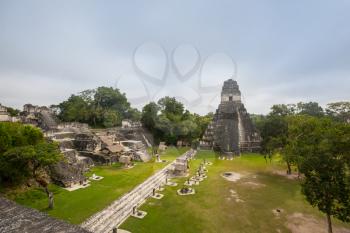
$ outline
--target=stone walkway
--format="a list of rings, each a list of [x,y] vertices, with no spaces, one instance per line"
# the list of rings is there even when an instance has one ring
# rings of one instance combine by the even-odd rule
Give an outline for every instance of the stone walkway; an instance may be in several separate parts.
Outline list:
[[[156,173],[131,191],[127,193],[120,198],[113,202],[112,204],[101,211],[95,214],[80,225],[85,229],[92,232],[99,233],[112,232],[114,227],[115,228],[122,224],[132,213],[135,206],[137,207],[143,204],[147,198],[151,196],[153,192],[153,189],[158,189],[160,186],[165,184],[168,176],[168,171],[173,167],[174,161]],[[193,158],[197,151],[191,149],[179,157],[177,158]]]

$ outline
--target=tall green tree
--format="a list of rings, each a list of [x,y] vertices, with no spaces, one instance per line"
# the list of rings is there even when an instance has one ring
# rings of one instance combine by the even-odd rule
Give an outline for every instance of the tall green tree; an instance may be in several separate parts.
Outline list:
[[[297,108],[295,104],[276,104],[271,107],[271,110],[269,115],[274,116],[286,116],[295,114]]]
[[[58,144],[45,141],[42,132],[37,128],[28,125],[24,125],[17,123],[0,123],[0,135],[5,135],[0,139],[5,139],[0,145],[0,183],[4,184],[5,183],[16,184],[24,182],[30,179],[34,179],[37,183],[43,187],[49,198],[49,208],[53,208],[53,193],[48,190],[49,179],[48,176],[48,170],[49,166],[58,162],[63,158],[59,150]]]
[[[20,111],[20,110],[12,108],[13,107],[7,107],[7,111],[10,115],[10,116],[14,117],[19,115]]]
[[[134,108],[129,108],[125,114],[125,116],[126,118],[131,120],[134,121],[140,121],[141,119],[141,113],[138,109]]]
[[[305,103],[303,102],[299,102],[297,105],[298,114],[303,115],[307,115],[316,117],[320,117],[324,116],[324,111],[322,107],[316,102],[309,102]]]
[[[302,191],[308,202],[326,214],[328,225],[328,232],[332,233],[332,227],[331,216],[335,217],[343,221],[350,222],[350,182],[349,165],[347,161],[349,157],[349,151],[350,125],[342,124],[337,123],[327,118],[321,118],[306,116],[294,116],[289,121],[288,141],[286,145],[290,153],[299,156],[298,165],[301,173],[305,176],[302,182]]]
[[[294,157],[289,153],[282,153],[285,147],[287,142],[288,130],[288,126],[287,117],[279,115],[274,115],[270,114],[264,121],[260,129],[260,133],[262,138],[261,146],[263,154],[269,154],[270,157],[275,153],[281,153],[285,162],[287,166],[287,174],[291,174],[291,168],[294,163]]]
[[[212,119],[213,115],[212,113],[205,116],[201,116],[193,113],[185,109],[183,104],[172,97],[164,97],[157,102],[159,103],[152,102],[144,106],[141,116],[141,121],[144,127],[145,127],[151,131],[155,137],[156,141],[164,141],[170,144],[175,144],[179,140],[191,143],[200,139]]]
[[[141,121],[144,126],[148,129],[153,132],[155,128],[156,123],[158,118],[158,112],[160,111],[160,107],[154,102],[150,102],[150,103],[145,105],[142,110],[141,117]]]
[[[165,114],[167,118],[168,118],[173,121],[179,121],[181,118],[184,112],[184,105],[180,102],[176,100],[176,98],[167,96],[162,98],[158,101],[158,105],[159,105],[163,115],[164,114]]]
[[[73,95],[67,100],[57,105],[59,118],[63,121],[75,121],[85,123],[95,127],[112,127],[120,125],[122,119],[127,118],[137,121],[140,120],[141,115],[138,110],[131,107],[124,93],[121,93],[118,89],[110,87],[97,87],[99,88],[82,91],[77,95]]]
[[[64,101],[57,106],[60,108],[59,117],[61,120],[70,122],[71,121],[83,122],[87,122],[89,118],[90,116],[91,118],[90,111],[90,107],[88,103],[80,96],[75,95],[71,95],[68,100]]]
[[[329,103],[327,106],[326,111],[327,115],[335,119],[343,122],[350,123],[350,102],[343,101],[341,102]]]
[[[116,126],[120,124],[121,120],[119,115],[117,111],[111,110],[107,110],[104,112],[103,119],[103,125],[108,128]]]

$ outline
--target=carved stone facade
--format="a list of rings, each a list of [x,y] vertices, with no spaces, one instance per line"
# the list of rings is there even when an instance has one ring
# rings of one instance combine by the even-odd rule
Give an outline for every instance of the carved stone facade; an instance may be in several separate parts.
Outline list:
[[[260,137],[253,124],[241,100],[241,93],[238,85],[236,81],[232,79],[224,81],[221,94],[221,101],[215,114],[212,122],[208,127],[200,143],[200,147],[213,148],[229,155],[238,155],[242,152],[251,151],[258,151],[260,148]]]

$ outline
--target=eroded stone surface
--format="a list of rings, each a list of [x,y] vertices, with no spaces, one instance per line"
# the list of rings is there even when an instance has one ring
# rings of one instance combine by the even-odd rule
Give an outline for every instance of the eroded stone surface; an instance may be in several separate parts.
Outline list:
[[[0,197],[0,232],[6,233],[7,232],[45,233],[61,232],[70,233],[88,233],[89,231],[83,229],[78,226],[72,225],[64,221],[55,219],[50,217],[46,214],[30,208],[24,207],[4,198]]]

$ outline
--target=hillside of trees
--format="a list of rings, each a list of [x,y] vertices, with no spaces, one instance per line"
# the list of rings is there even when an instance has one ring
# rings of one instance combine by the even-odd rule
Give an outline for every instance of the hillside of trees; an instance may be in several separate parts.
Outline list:
[[[110,87],[99,87],[95,89],[83,91],[76,95],[72,95],[65,101],[57,105],[52,105],[51,107],[57,110],[59,119],[66,122],[73,122],[71,121],[86,123],[93,127],[111,127],[120,126],[122,119],[130,119],[136,121],[140,120],[140,112],[135,108],[131,107],[124,93],[122,93],[117,89]]]
[[[178,139],[190,144],[197,144],[204,133],[209,123],[211,122],[213,115],[212,113],[202,116],[192,113],[185,109],[183,104],[174,98],[166,96],[168,97],[161,98],[157,103],[151,102],[143,107],[141,117],[141,122],[154,136],[157,141],[165,141],[166,143],[175,145]]]

